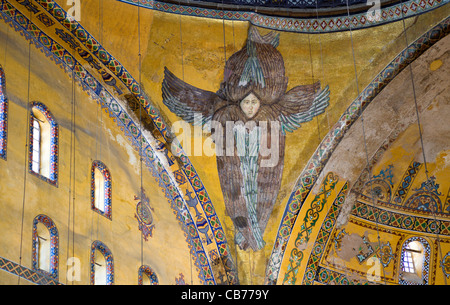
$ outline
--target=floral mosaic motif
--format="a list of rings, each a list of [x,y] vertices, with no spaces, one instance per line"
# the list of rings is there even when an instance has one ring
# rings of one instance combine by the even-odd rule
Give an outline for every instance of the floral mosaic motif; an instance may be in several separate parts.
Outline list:
[[[387,267],[394,257],[393,251],[389,241],[385,242],[387,243],[382,242],[379,251],[377,252],[377,256],[383,266],[383,267]]]
[[[136,206],[136,212],[135,217],[138,221],[139,225],[139,230],[141,231],[145,241],[148,241],[148,237],[152,237],[153,230],[155,226],[153,220],[152,211],[154,211],[150,204],[150,200],[145,193],[145,189],[141,188],[141,196],[134,196],[134,200],[139,200]]]
[[[423,211],[432,213],[439,212],[445,212],[443,210],[442,203],[439,197],[442,194],[438,191],[439,185],[435,183],[436,178],[433,176],[426,181],[421,184],[421,187],[414,189],[415,193],[411,196],[407,200],[404,205],[409,208]]]
[[[4,71],[0,64],[0,158],[1,158],[6,160],[7,150],[7,132],[8,102],[6,96],[6,84]]]
[[[59,236],[58,231],[54,223],[51,218],[45,215],[37,215],[33,221],[32,246],[32,269],[41,273],[45,276],[49,276],[58,281],[59,251]],[[50,272],[45,271],[38,268],[38,247],[37,224],[41,223],[48,229],[50,238]]]
[[[183,273],[180,273],[178,278],[176,277],[175,279],[176,285],[190,285],[188,284],[187,284],[185,280],[184,275]]]
[[[338,176],[330,172],[326,176],[318,194],[314,198],[310,205],[310,208],[308,209],[301,225],[301,230],[298,234],[295,241],[295,246],[291,251],[288,267],[283,280],[283,284],[296,284],[298,269],[302,261],[304,255],[303,250],[309,240],[309,236],[319,217],[319,213],[323,209],[326,202],[332,191],[335,187],[339,179]]]
[[[444,274],[448,279],[450,276],[450,252],[448,252],[442,259],[440,262],[440,266],[442,269]]]

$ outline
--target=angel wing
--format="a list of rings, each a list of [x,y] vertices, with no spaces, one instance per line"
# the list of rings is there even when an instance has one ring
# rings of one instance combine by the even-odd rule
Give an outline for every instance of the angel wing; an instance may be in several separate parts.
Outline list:
[[[162,83],[162,94],[163,102],[170,110],[172,112],[187,122],[193,125],[202,125],[209,124],[214,113],[214,106],[218,100],[221,100],[219,96],[215,93],[197,88],[185,82],[177,77],[165,67],[164,70],[164,79]]]
[[[278,109],[281,128],[284,135],[286,131],[291,132],[300,127],[302,123],[307,122],[312,120],[312,118],[324,112],[329,103],[329,95],[330,93],[328,85],[322,90],[320,90],[320,82],[317,82],[312,85],[303,85],[295,87],[287,92],[275,105]]]

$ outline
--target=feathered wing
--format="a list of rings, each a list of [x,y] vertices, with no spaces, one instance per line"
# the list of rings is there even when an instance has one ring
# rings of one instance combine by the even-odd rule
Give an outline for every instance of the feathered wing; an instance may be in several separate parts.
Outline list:
[[[322,90],[320,90],[320,82],[316,82],[315,84],[309,85],[303,85],[295,87],[287,92],[274,106],[279,112],[279,119],[281,124],[281,128],[284,134],[287,132],[291,132],[300,127],[302,123],[311,121],[313,117],[323,113],[329,104],[329,95],[330,93],[328,85]]]
[[[163,102],[170,110],[172,112],[187,122],[194,125],[200,125],[209,124],[214,113],[214,105],[221,100],[219,96],[212,92],[197,88],[185,82],[177,77],[165,67],[164,72],[164,79],[162,83],[162,94]]]

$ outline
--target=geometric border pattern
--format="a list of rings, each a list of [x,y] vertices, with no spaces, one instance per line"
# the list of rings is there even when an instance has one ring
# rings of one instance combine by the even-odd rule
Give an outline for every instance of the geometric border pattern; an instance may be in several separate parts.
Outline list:
[[[0,64],[0,158],[5,159],[6,161],[7,151],[7,132],[8,112],[8,101],[6,97],[6,84],[4,70]]]
[[[135,5],[140,5],[141,7],[168,13],[207,18],[218,19],[242,21],[247,21],[253,25],[279,31],[285,31],[301,33],[322,33],[343,31],[366,28],[396,21],[430,11],[449,2],[449,0],[411,0],[381,8],[378,17],[368,21],[366,13],[359,13],[348,16],[345,14],[341,16],[333,17],[311,18],[298,18],[269,16],[249,11],[238,11],[218,10],[191,6],[179,5],[172,3],[167,3],[155,0],[118,0],[118,1]]]
[[[434,44],[450,32],[450,17],[447,18],[431,29],[411,44],[395,57],[393,61],[382,70],[351,104],[330,131],[324,138],[318,147],[300,175],[294,188],[290,196],[284,212],[282,218],[272,252],[267,265],[265,283],[268,284],[275,284],[277,279],[287,242],[288,242],[294,224],[298,214],[307,196],[314,185],[320,173],[329,159],[332,153],[343,137],[345,133],[380,91],[406,67]]]
[[[313,284],[317,277],[319,268],[319,263],[321,259],[325,249],[327,243],[330,237],[338,217],[341,209],[346,197],[348,192],[349,186],[347,181],[336,198],[329,209],[329,211],[326,216],[319,231],[318,235],[313,246],[313,250],[310,255],[305,271],[305,273],[302,284],[309,285]]]
[[[49,276],[28,268],[18,264],[12,261],[2,257],[0,257],[0,269],[10,273],[16,275],[21,278],[25,279],[33,283],[40,285],[60,285],[62,284]]]

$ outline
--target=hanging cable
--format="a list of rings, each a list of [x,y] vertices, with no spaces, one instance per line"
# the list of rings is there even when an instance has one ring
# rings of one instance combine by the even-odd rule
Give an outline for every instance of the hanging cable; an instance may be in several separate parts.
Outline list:
[[[369,157],[366,138],[362,103],[362,99],[361,98],[360,112],[359,117],[361,118],[362,132],[364,143],[364,148],[365,152],[368,176],[370,180],[371,165],[370,167]],[[355,54],[353,37],[352,30],[352,25],[350,21],[349,29],[350,35],[353,61],[355,77],[356,86],[357,90],[357,99],[360,99],[360,93],[358,77],[356,65],[356,61]],[[379,249],[381,252],[381,242],[380,238],[378,222],[377,217],[375,217],[375,222],[377,234],[378,244]],[[371,195],[373,207],[374,209],[376,206],[372,183],[369,181],[371,189]],[[350,20],[350,14],[348,0],[346,0],[347,16]],[[385,284],[387,284],[386,279],[385,272],[383,263],[381,264],[383,272],[383,276]]]
[[[412,67],[412,62],[408,65],[411,82],[416,115],[419,134],[424,164],[426,179],[427,183],[429,180],[429,173],[427,165],[425,149],[423,139],[423,134],[421,126],[420,118],[415,87],[414,77]],[[409,42],[408,42],[406,25],[405,20],[405,16],[403,10],[403,0],[400,1],[401,8],[403,31],[406,46],[405,51],[409,46]],[[440,227],[436,232],[436,240],[440,257],[441,257],[441,263],[443,258],[442,250],[440,242],[440,237],[439,233]],[[432,214],[436,225],[438,222],[436,214],[437,207],[436,205],[436,209],[431,209]],[[447,285],[447,278],[445,275],[444,278],[445,285]]]
[[[140,200],[143,201],[143,153],[142,149],[143,135],[142,130],[143,132],[142,125],[142,106],[139,100],[138,102],[139,110],[139,125],[140,135],[139,142],[140,170]],[[139,85],[141,86],[142,63],[141,54],[141,38],[140,15],[140,0],[138,0],[138,53]],[[141,231],[141,267],[144,263],[143,244],[143,231]]]
[[[33,39],[30,35],[28,46],[28,65],[27,88],[27,92],[26,115],[26,123],[27,121],[26,130],[25,144],[24,157],[24,162],[23,185],[22,207],[21,220],[20,244],[19,255],[19,265],[21,266],[22,261],[23,235],[25,211],[26,193],[27,169],[28,149],[28,145],[30,128],[29,127],[31,123],[30,120],[31,105],[30,104],[30,93],[31,71],[31,40]],[[20,274],[18,274],[18,284],[20,284]],[[31,21],[32,15],[30,11],[30,23]]]
[[[72,105],[71,118],[71,125],[70,129],[71,133],[70,140],[70,149],[69,164],[70,162],[69,169],[69,197],[68,214],[68,218],[67,241],[67,253],[66,262],[70,261],[69,260],[70,244],[70,231],[71,211],[72,189],[72,175],[73,177],[72,170],[72,163],[73,165],[72,159],[74,158],[73,151],[73,136],[74,138],[73,131],[74,119],[73,115],[74,115],[73,111],[74,107],[74,78],[75,76],[73,68],[72,71],[72,83],[71,94],[72,100],[71,107]],[[67,275],[68,275],[68,271],[69,267],[67,263],[66,265],[67,269],[66,275]],[[68,284],[68,280],[66,276],[66,285]]]
[[[313,97],[313,101],[316,97],[318,92],[314,89],[314,85],[315,81],[313,64],[312,55],[312,50],[310,38],[310,33],[307,34],[308,38],[309,53],[310,61],[311,74],[312,80],[312,84],[314,92]],[[318,143],[320,146],[321,140],[321,136],[319,120],[318,115],[315,115],[316,119],[318,135]],[[315,103],[314,104],[314,112],[316,112],[317,107]]]

